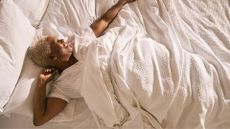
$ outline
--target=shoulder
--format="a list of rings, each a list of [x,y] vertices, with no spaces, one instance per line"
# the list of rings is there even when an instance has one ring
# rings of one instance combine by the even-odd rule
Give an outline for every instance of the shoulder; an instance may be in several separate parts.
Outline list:
[[[58,82],[62,80],[66,80],[67,78],[67,80],[72,79],[70,77],[79,75],[81,73],[83,66],[84,60],[79,60],[78,62],[67,68],[63,71],[62,72],[59,76],[55,81],[54,83]]]

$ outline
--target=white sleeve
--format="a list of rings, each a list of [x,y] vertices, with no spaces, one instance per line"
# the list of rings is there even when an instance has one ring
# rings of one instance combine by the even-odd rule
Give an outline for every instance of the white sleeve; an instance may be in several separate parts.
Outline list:
[[[67,102],[68,104],[70,100],[70,98],[65,95],[62,91],[54,86],[53,86],[49,94],[48,95],[49,98],[58,98],[63,100]]]
[[[74,51],[74,56],[79,60],[83,59],[85,54],[86,54],[87,49],[88,45],[89,45],[95,41],[96,39],[96,37],[94,33],[90,27],[86,27],[88,28],[80,29],[79,29],[80,31],[76,34],[75,35]]]

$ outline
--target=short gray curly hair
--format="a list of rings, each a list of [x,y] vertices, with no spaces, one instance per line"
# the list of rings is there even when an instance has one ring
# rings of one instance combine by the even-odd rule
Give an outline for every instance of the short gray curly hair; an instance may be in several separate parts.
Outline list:
[[[51,67],[55,66],[52,61],[49,57],[50,52],[51,54],[51,50],[50,43],[49,45],[46,41],[46,37],[44,37],[42,38],[35,43],[36,44],[28,48],[28,52],[27,52],[29,56],[35,64],[36,64],[43,67]]]

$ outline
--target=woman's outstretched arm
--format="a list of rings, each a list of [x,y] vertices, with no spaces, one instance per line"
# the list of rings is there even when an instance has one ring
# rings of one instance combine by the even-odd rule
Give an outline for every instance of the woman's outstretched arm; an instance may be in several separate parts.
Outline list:
[[[105,31],[105,30],[115,18],[124,5],[131,2],[136,1],[134,0],[119,0],[118,2],[109,9],[107,11],[104,15],[91,24],[90,26],[95,34],[97,38],[98,37]]]

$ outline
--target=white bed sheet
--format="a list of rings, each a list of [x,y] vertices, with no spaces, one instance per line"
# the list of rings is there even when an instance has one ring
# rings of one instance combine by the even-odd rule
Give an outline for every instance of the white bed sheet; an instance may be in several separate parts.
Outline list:
[[[40,22],[45,13],[48,6],[49,0],[36,0],[32,1],[26,0],[14,0],[15,4],[20,8],[23,13],[29,20],[34,27],[36,27]]]
[[[15,3],[11,0],[4,0],[0,1],[0,78],[2,79],[0,85],[0,114],[4,111],[4,107],[9,100],[12,93],[14,89],[21,72],[23,66],[23,62],[26,54],[26,51],[30,44],[33,40],[33,37],[35,33],[35,30],[31,25],[29,21],[23,14]]]
[[[139,0],[135,3],[125,6],[113,23],[110,28],[119,28],[114,30],[117,35],[114,40],[115,46],[114,50],[120,51],[122,53],[113,53],[111,64],[120,67],[112,67],[112,71],[114,75],[113,82],[117,94],[122,104],[124,104],[130,113],[137,112],[140,108],[147,110],[145,119],[141,119],[144,115],[131,114],[131,120],[128,121],[127,128],[149,128],[158,127],[157,123],[152,123],[148,121],[149,112],[156,117],[155,122],[159,121],[163,128],[170,128],[174,127],[179,128],[230,128],[230,92],[230,36],[230,4],[228,0],[203,0],[199,1],[193,0],[147,0],[143,1]],[[115,3],[111,0],[87,1],[82,0],[76,1],[58,1],[51,0],[46,14],[40,26],[43,34],[53,34],[66,36],[75,31],[80,26],[87,26],[107,9]],[[154,58],[157,73],[155,77],[158,77],[166,80],[158,82],[158,90],[153,90],[154,87],[147,87],[150,89],[145,89],[135,90],[136,86],[134,82],[138,80],[133,80],[125,69],[129,69],[130,62],[119,62],[121,54],[126,59],[126,52],[123,45],[129,46],[135,44],[141,43],[145,44],[146,42],[150,42],[154,44],[154,49],[144,48],[147,50],[153,50],[156,54],[163,55],[161,59]],[[87,108],[83,107],[82,110],[85,109],[86,114],[72,121],[56,124],[56,122],[49,122],[41,128],[52,128],[56,127],[71,128],[96,128],[96,123],[93,116]],[[13,120],[15,122],[20,121],[20,117],[11,119],[0,118],[0,127],[12,127],[33,128],[31,121],[31,110],[26,117],[28,124],[24,126],[11,124]],[[135,76],[143,74],[143,66],[148,69],[143,62],[137,62],[136,66],[137,70]],[[189,92],[184,86],[192,86],[205,85],[203,89],[198,87],[190,90],[197,91],[197,94]],[[8,110],[16,113],[23,113],[25,107],[21,110]],[[60,116],[59,121],[65,120],[67,116]],[[213,99],[205,100],[206,96],[201,95],[209,95]],[[197,96],[192,99],[187,100],[187,96]],[[142,102],[135,105],[135,100],[140,100]],[[200,115],[195,117],[191,112]],[[132,88],[126,84],[133,84]],[[28,89],[27,95],[32,92]],[[127,79],[123,83],[121,79]],[[135,109],[136,105],[141,107]],[[24,100],[25,104],[29,100]],[[210,103],[213,109],[210,109]],[[181,104],[180,108],[176,107]],[[164,50],[166,54],[163,56]],[[83,101],[80,105],[84,105]],[[20,102],[19,106],[23,106]],[[64,113],[59,115],[66,115]],[[115,74],[121,77],[115,76]]]

